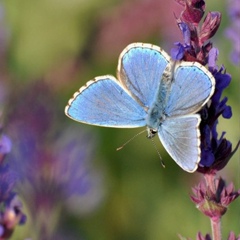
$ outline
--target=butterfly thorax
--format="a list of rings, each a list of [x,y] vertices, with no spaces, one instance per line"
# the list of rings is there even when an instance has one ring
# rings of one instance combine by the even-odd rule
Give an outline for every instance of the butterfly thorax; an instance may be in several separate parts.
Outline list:
[[[154,137],[162,123],[164,122],[167,116],[166,115],[164,110],[165,108],[166,95],[162,93],[162,97],[158,98],[158,99],[149,110],[147,116],[146,121],[148,136],[146,137],[150,138]]]
[[[149,108],[146,120],[147,125],[148,137],[149,138],[150,138],[154,137],[162,123],[163,122],[164,122],[167,116],[165,112],[165,110],[167,103],[171,90],[171,86],[173,77],[172,74],[171,65],[169,65],[164,72],[161,80],[159,84],[159,88],[156,94],[155,100],[153,103],[151,108]]]
[[[147,137],[150,138],[154,137],[156,133],[157,133],[160,126],[163,121],[165,120],[166,116],[164,113],[164,109],[163,109],[162,105],[155,104],[152,108],[150,108],[148,113],[146,121],[147,123],[147,130],[148,134]]]

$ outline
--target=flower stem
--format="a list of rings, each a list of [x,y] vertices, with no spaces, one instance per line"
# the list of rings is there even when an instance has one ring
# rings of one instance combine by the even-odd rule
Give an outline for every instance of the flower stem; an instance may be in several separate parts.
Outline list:
[[[221,217],[217,216],[210,218],[212,231],[212,236],[213,240],[221,240]],[[215,174],[206,174],[204,175],[207,186],[208,186],[212,193],[213,194],[215,195],[216,199],[218,198],[217,193],[217,188],[215,184],[216,176]]]
[[[216,219],[211,218],[211,222],[212,234],[212,239],[215,240],[220,240],[222,239],[221,234],[221,220],[220,218]]]
[[[215,178],[215,174],[204,174],[205,180],[208,187],[209,187],[212,192],[212,193],[216,193]]]

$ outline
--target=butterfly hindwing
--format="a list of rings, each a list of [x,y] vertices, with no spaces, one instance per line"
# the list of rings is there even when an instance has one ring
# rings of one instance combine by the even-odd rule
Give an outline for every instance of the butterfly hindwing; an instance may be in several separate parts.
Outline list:
[[[203,66],[196,62],[181,62],[177,63],[173,73],[173,76],[171,90],[165,109],[166,115],[171,116],[181,116],[194,113],[200,110],[203,105],[209,100],[212,95],[214,90],[215,82],[214,78],[210,72]]]
[[[163,145],[169,154],[180,167],[186,171],[191,172],[195,171],[200,160],[200,133],[198,128],[200,123],[200,117],[196,113],[192,115],[184,116],[185,117],[170,118],[163,122],[159,128],[158,134],[161,141]]]
[[[66,115],[75,120],[84,123],[101,126],[123,128],[131,128],[145,126],[145,116],[146,114],[144,110],[122,87],[116,79],[112,76],[105,75],[107,76],[96,77],[94,81],[89,81],[86,86],[82,87],[78,92],[76,92],[65,109]]]

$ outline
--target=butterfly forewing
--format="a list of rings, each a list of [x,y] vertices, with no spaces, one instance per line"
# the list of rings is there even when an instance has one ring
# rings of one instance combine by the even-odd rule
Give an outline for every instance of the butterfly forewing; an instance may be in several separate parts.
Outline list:
[[[103,77],[98,77],[93,81],[88,82],[87,85],[74,94],[74,96],[69,102],[65,110],[66,115],[75,120],[81,122],[93,125],[121,128],[131,128],[145,126],[145,116],[146,114],[143,108],[126,92],[115,78],[111,76],[101,76]]]
[[[162,75],[166,67],[170,62],[170,57],[163,50],[156,46],[149,44],[135,43],[130,45],[124,50],[120,56],[119,60],[118,69],[118,76],[119,80],[122,84],[137,101],[144,107],[150,108],[156,97],[156,91],[161,83]]]

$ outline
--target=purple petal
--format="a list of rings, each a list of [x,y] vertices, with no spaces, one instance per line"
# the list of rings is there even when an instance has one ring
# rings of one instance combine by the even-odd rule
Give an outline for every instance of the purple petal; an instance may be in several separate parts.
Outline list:
[[[3,225],[0,224],[0,238],[2,235],[3,237],[4,231],[5,233]]]
[[[201,158],[200,165],[203,166],[208,167],[212,165],[215,159],[215,158],[211,150],[210,149],[208,150],[203,150],[201,154]]]
[[[10,152],[12,147],[12,145],[11,141],[9,137],[3,134],[2,134],[0,138],[0,154],[6,154]]]
[[[216,64],[217,58],[218,60],[219,51],[218,49],[213,47],[209,52],[208,63],[209,68],[214,69],[216,69],[217,65]]]
[[[171,55],[172,59],[177,60],[182,60],[184,55],[185,49],[183,45],[180,43],[178,42],[174,44],[178,47],[174,48],[172,48],[171,51]]]
[[[223,117],[227,119],[230,119],[232,116],[232,110],[230,106],[226,106],[222,114]]]
[[[182,32],[184,40],[184,44],[188,46],[190,46],[191,33],[189,28],[187,24],[183,22],[179,22],[181,23],[178,23],[178,25],[180,29]]]

